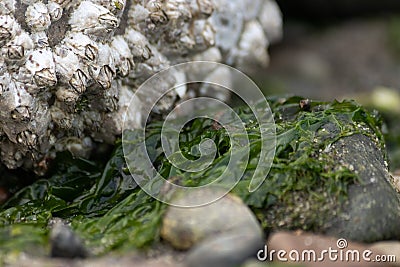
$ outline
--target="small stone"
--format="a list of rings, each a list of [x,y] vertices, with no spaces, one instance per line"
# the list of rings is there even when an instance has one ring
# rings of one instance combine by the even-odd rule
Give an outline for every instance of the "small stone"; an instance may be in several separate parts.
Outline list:
[[[72,231],[70,227],[61,222],[57,221],[54,224],[51,230],[50,240],[51,242],[51,257],[68,258],[85,258],[88,254],[88,253],[82,242],[82,240]]]
[[[161,231],[162,238],[171,244],[174,248],[182,250],[188,249],[206,239],[222,233],[236,233],[262,236],[262,231],[260,226],[250,209],[236,196],[229,194],[210,204],[203,206],[191,208],[185,208],[170,206],[164,216]],[[210,195],[214,195],[217,189],[205,188],[190,194],[176,196],[175,204],[183,206],[187,203],[192,203],[193,199],[197,200],[206,199],[210,199]]]
[[[161,236],[175,248],[181,250],[190,249],[184,263],[188,267],[207,266],[211,267],[214,266],[222,267],[227,266],[238,266],[250,257],[255,255],[256,251],[263,245],[263,234],[260,226],[255,217],[246,205],[236,196],[229,194],[210,204],[203,206],[191,208],[181,208],[170,206],[167,211],[163,221],[161,232]],[[205,188],[190,194],[176,196],[176,204],[183,206],[188,203],[201,203],[201,199],[208,200],[212,196],[222,194],[215,188]]]
[[[253,234],[244,232],[243,234],[239,228],[237,231],[225,234],[216,235],[205,240],[190,250],[185,262],[188,267],[199,267],[203,266],[214,267],[224,267],[239,266],[246,260],[255,256],[257,251],[262,247],[264,241],[262,235],[255,233]]]

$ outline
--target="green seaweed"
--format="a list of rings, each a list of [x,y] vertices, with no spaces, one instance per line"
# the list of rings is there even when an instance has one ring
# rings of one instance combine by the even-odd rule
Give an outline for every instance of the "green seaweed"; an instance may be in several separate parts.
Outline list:
[[[309,108],[300,108],[300,97],[269,99],[276,123],[277,145],[272,167],[267,178],[258,190],[252,193],[248,192],[248,186],[258,160],[261,147],[259,127],[253,115],[247,107],[236,108],[237,113],[245,124],[250,144],[250,160],[241,164],[246,164],[246,172],[233,191],[251,207],[267,231],[273,229],[301,229],[317,231],[323,229],[328,216],[340,210],[340,204],[346,200],[348,186],[359,182],[356,174],[335,161],[329,150],[333,143],[343,137],[359,133],[369,136],[384,152],[384,141],[380,130],[381,120],[377,114],[369,112],[352,101],[326,103],[322,102],[312,102]],[[32,251],[32,243],[43,255],[48,254],[49,221],[56,216],[70,222],[72,227],[94,255],[100,255],[112,251],[121,251],[148,247],[159,241],[159,228],[166,205],[154,200],[138,187],[127,169],[122,149],[122,141],[118,141],[114,151],[106,165],[79,158],[73,158],[67,153],[59,154],[47,179],[40,179],[16,193],[0,210],[0,258],[16,251]],[[211,120],[200,118],[192,121],[185,126],[180,134],[180,146],[185,156],[192,159],[198,157],[197,145],[205,138],[212,139],[217,145],[218,151],[211,166],[200,172],[194,173],[181,171],[170,164],[162,151],[160,137],[162,122],[153,122],[148,125],[146,133],[146,143],[148,152],[153,164],[164,177],[182,185],[194,186],[207,184],[215,180],[224,170],[230,155],[230,141],[225,129]],[[128,142],[131,153],[141,153],[137,131],[128,131],[124,142]]]

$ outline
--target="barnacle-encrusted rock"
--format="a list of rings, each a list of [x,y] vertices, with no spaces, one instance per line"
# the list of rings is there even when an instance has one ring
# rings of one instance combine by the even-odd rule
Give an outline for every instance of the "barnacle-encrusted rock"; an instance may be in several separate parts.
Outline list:
[[[268,63],[267,46],[279,37],[281,32],[281,19],[279,9],[273,0],[82,0],[1,0],[0,6],[0,139],[1,161],[9,168],[23,167],[33,169],[40,174],[46,171],[47,160],[54,151],[70,149],[77,151],[90,151],[91,141],[112,142],[121,131],[123,114],[130,97],[138,86],[151,75],[175,63],[193,60],[208,60],[224,62],[243,69],[254,62],[264,65]],[[169,96],[155,107],[158,112],[169,109],[178,98],[188,93],[181,90]],[[174,77],[167,77],[163,82],[165,88],[170,88],[178,82],[186,79],[185,75],[177,73]],[[140,119],[140,107],[137,114],[130,115],[127,121],[131,127],[138,127]]]

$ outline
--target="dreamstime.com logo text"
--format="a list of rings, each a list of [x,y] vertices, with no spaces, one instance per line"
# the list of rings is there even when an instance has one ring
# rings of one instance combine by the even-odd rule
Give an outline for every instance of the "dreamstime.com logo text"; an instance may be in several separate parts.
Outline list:
[[[319,251],[312,249],[299,250],[293,249],[289,251],[283,250],[269,250],[267,245],[257,253],[257,259],[261,261],[297,262],[367,262],[396,262],[396,255],[386,255],[380,254],[374,255],[373,251],[366,249],[367,250],[348,249],[348,241],[342,238],[337,240],[336,246],[335,248],[329,247]]]

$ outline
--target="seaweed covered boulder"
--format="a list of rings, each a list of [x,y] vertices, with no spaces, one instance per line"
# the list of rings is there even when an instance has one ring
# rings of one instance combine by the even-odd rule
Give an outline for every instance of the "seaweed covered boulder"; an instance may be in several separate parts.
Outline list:
[[[277,140],[276,154],[269,174],[265,181],[257,191],[250,193],[247,188],[254,172],[254,167],[260,154],[260,133],[256,120],[247,108],[238,109],[238,114],[246,124],[251,154],[245,173],[233,191],[251,207],[267,232],[280,229],[292,230],[297,229],[340,236],[353,240],[371,242],[379,240],[400,238],[400,229],[398,225],[400,217],[400,205],[399,196],[392,185],[387,165],[383,136],[380,129],[382,123],[378,114],[369,111],[352,101],[326,103],[322,102],[312,102],[298,97],[286,98],[277,98],[270,101],[276,122]],[[174,181],[186,186],[203,186],[216,181],[223,171],[220,162],[227,162],[227,157],[235,155],[229,155],[229,138],[224,128],[215,126],[214,121],[198,118],[181,131],[182,141],[180,147],[189,152],[205,138],[211,138],[220,147],[213,165],[201,172],[185,172],[170,164],[160,149],[159,135],[162,124],[152,126],[148,134],[148,151],[158,151],[153,162],[166,179],[173,177]],[[131,153],[139,153],[133,144]],[[138,172],[132,175],[143,175]]]
[[[389,173],[383,137],[381,130],[382,123],[378,114],[369,112],[354,102],[350,101],[327,103],[306,101],[299,98],[277,99],[272,103],[277,124],[277,134],[278,145],[273,167],[266,181],[258,191],[251,195],[243,190],[237,193],[245,198],[248,204],[252,206],[267,229],[300,229],[329,234],[358,241],[370,242],[386,239],[400,239],[400,229],[398,225],[400,217],[400,208],[399,195],[391,184],[392,180]]]
[[[352,101],[334,102],[330,103],[306,101],[298,97],[269,99],[276,125],[276,148],[272,166],[263,184],[254,193],[247,190],[260,154],[260,128],[249,108],[237,108],[236,112],[244,124],[249,140],[250,156],[243,176],[231,193],[241,198],[243,202],[250,207],[266,233],[280,229],[293,230],[299,229],[316,233],[325,233],[353,240],[369,242],[387,239],[400,239],[400,203],[399,196],[391,184],[391,178],[387,169],[385,148],[379,115],[368,111]],[[137,165],[137,172],[129,173],[122,148],[122,143],[129,143],[131,153],[142,154],[138,131],[131,131],[123,141],[119,141],[111,158],[106,165],[73,157],[64,153],[60,154],[48,178],[35,181],[32,185],[23,188],[0,207],[0,262],[18,266],[18,251],[43,257],[50,254],[50,242],[51,222],[54,217],[60,218],[69,225],[74,233],[81,238],[90,255],[98,256],[105,255],[112,251],[127,253],[143,248],[157,250],[162,246],[160,233],[167,206],[149,196],[137,186],[132,176],[144,175]],[[225,187],[218,179],[230,154],[230,139],[225,130],[210,119],[198,118],[186,124],[180,131],[180,148],[187,157],[204,138],[213,140],[218,150],[211,164],[204,170],[197,172],[188,172],[174,167],[163,152],[160,138],[163,122],[151,122],[146,129],[146,145],[154,167],[165,178],[176,184],[190,186],[200,186],[214,182],[215,186]]]

